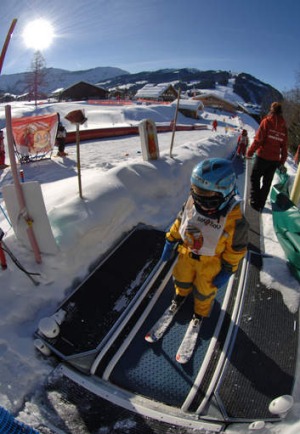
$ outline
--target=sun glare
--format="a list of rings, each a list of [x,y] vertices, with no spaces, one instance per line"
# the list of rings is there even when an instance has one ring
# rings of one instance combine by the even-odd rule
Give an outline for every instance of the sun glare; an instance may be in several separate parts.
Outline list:
[[[28,23],[24,30],[23,34],[23,38],[25,43],[28,48],[32,48],[36,50],[41,50],[49,47],[53,41],[54,35],[54,30],[51,24],[47,20],[43,19],[38,19],[29,23]]]

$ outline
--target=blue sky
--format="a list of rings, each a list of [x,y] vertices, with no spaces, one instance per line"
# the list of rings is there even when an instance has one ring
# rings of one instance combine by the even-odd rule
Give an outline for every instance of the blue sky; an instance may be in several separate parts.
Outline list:
[[[34,50],[25,47],[22,35],[24,28],[30,21],[41,17],[50,21],[55,31],[55,38],[51,46],[43,50],[46,66],[71,70],[81,70],[101,66],[112,66],[121,68],[131,73],[161,69],[191,67],[203,70],[224,70],[238,72],[246,72],[282,91],[288,90],[295,86],[297,76],[300,72],[300,1],[294,0],[84,0],[0,0],[0,46],[4,42],[7,31],[13,18],[19,19],[6,56],[2,74],[10,74],[29,70]]]

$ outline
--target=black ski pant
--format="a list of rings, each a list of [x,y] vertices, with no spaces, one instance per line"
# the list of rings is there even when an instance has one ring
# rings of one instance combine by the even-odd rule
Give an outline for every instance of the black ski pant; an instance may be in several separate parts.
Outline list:
[[[251,205],[259,209],[263,209],[269,193],[274,175],[275,171],[280,165],[279,161],[270,161],[256,156],[251,175],[250,179],[251,181],[250,197],[250,201]]]
[[[65,148],[65,140],[63,139],[56,139],[56,143],[58,147],[58,151],[62,153],[64,152]]]

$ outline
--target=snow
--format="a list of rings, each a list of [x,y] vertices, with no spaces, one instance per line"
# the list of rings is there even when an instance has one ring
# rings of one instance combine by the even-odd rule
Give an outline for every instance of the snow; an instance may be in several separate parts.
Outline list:
[[[176,132],[172,158],[168,155],[170,151],[171,133],[159,134],[160,159],[156,161],[143,161],[139,136],[81,142],[80,150],[83,199],[79,198],[75,145],[67,145],[68,159],[58,158],[22,165],[26,181],[36,180],[40,182],[48,216],[58,248],[57,255],[42,255],[42,264],[37,264],[32,253],[19,243],[4,214],[0,208],[0,226],[5,232],[4,241],[25,268],[41,274],[42,283],[35,287],[7,256],[8,269],[0,271],[1,286],[0,301],[0,405],[18,416],[20,420],[33,426],[43,419],[36,406],[33,411],[29,399],[43,383],[54,367],[34,349],[33,335],[41,318],[52,315],[76,283],[87,275],[90,265],[98,258],[124,233],[140,222],[164,229],[172,222],[188,193],[191,169],[202,159],[213,156],[228,157],[235,148],[238,134],[241,128],[247,128],[251,142],[257,125],[253,119],[241,113],[236,117],[220,112],[216,113],[205,110],[198,121],[186,118],[179,113],[177,124],[203,123],[209,127],[205,130]],[[166,105],[101,106],[70,102],[55,104],[42,104],[36,110],[32,104],[20,103],[11,103],[13,118],[58,111],[68,131],[75,129],[63,117],[69,112],[79,108],[84,110],[88,121],[80,129],[138,124],[140,120],[148,118],[161,125],[169,124],[174,117],[175,107]],[[261,278],[265,284],[281,292],[285,303],[291,312],[296,312],[299,305],[299,283],[289,274],[284,254],[274,234],[270,202],[262,216],[262,231],[261,244],[266,254],[270,255],[264,262]],[[266,424],[259,432],[263,434],[295,434],[299,432],[300,382],[299,361],[294,395],[295,406],[281,424]],[[0,188],[13,182],[10,168],[0,172]],[[238,424],[225,431],[231,433],[249,433],[247,424]],[[286,165],[292,181],[295,176],[296,168],[290,157]],[[0,127],[5,128],[5,105],[0,105]],[[211,132],[211,121],[217,118],[219,126],[217,132]],[[1,206],[5,211],[5,205],[0,195]],[[10,163],[6,151],[6,163]]]

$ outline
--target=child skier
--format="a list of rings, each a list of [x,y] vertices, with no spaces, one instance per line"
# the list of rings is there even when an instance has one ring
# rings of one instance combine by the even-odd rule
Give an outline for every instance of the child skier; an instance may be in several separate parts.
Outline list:
[[[243,129],[241,134],[239,135],[237,143],[237,156],[244,158],[245,156],[246,150],[249,143],[249,141],[247,131],[246,129]]]
[[[188,295],[193,292],[194,302],[194,315],[189,327],[194,327],[199,331],[202,319],[209,316],[218,289],[225,285],[233,274],[237,271],[239,263],[246,253],[248,238],[248,224],[241,210],[241,199],[237,196],[236,177],[231,162],[225,159],[211,158],[201,162],[193,169],[191,177],[191,190],[188,198],[166,236],[166,240],[162,256],[162,261],[167,261],[171,258],[175,244],[179,243],[177,249],[179,253],[173,272],[173,278],[175,289],[175,295],[168,311],[175,313]],[[176,358],[181,363],[185,363],[191,355],[184,354],[184,349]],[[145,339],[152,343],[160,337],[147,335]]]

